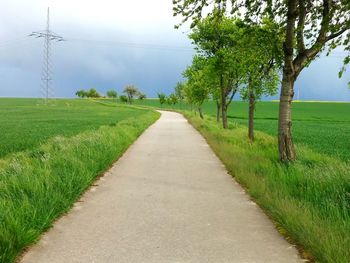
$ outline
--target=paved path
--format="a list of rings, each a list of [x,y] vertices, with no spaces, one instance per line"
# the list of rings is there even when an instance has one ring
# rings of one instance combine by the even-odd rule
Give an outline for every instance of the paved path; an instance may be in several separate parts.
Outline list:
[[[29,250],[22,260],[23,263],[106,263],[159,263],[191,262],[202,263],[219,263],[224,262],[251,263],[255,262],[278,263],[291,263],[300,262],[296,249],[284,240],[275,229],[273,225],[260,209],[249,198],[241,188],[226,171],[221,163],[198,132],[193,129],[180,114],[162,111],[162,117],[138,139],[108,173],[97,182],[98,186],[87,192],[82,199],[68,215],[60,219],[48,233],[44,235],[40,242]]]

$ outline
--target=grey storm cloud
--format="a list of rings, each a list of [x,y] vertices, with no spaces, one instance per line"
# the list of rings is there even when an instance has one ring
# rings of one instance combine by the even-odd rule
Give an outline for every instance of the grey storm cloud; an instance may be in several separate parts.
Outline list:
[[[50,4],[52,30],[66,38],[65,42],[53,43],[52,48],[53,76],[56,97],[73,97],[76,90],[84,88],[96,87],[101,93],[113,87],[121,92],[123,86],[134,83],[150,97],[154,97],[158,91],[169,93],[177,81],[182,79],[181,73],[190,62],[194,53],[184,31],[189,32],[186,26],[175,31],[174,26],[178,21],[172,17],[171,1],[158,0],[146,1],[137,0],[123,1],[102,0],[98,1],[68,0],[55,1],[39,0],[34,1],[18,0],[6,0],[0,2],[0,75],[1,81],[0,96],[14,96],[35,97],[40,96],[40,76],[43,54],[43,39],[28,38],[28,33],[45,29],[46,7]],[[341,100],[350,101],[350,90],[346,88],[350,73],[346,73],[342,79],[338,79],[337,74],[342,64],[341,51],[327,58],[321,57],[302,73],[296,84],[296,90],[300,90],[300,98],[307,100]]]

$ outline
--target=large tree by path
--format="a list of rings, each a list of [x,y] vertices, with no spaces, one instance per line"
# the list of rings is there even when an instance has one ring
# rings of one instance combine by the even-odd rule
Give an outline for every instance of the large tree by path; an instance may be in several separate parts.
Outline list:
[[[304,68],[308,65],[325,49],[329,52],[339,46],[343,46],[350,53],[350,0],[287,0],[283,1],[277,0],[217,0],[213,1],[207,0],[173,0],[173,7],[174,15],[181,15],[183,18],[182,24],[188,20],[192,19],[192,27],[196,25],[201,19],[204,12],[218,9],[228,11],[233,15],[244,17],[247,22],[260,22],[264,17],[268,17],[276,23],[283,29],[285,38],[283,45],[283,73],[280,97],[278,135],[279,154],[281,161],[293,161],[296,157],[292,136],[292,128],[291,105],[294,94],[294,83]],[[344,60],[345,65],[350,62],[349,55]]]

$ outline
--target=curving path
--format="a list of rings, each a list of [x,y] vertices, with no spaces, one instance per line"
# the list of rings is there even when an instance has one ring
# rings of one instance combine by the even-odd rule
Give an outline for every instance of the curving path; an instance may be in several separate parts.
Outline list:
[[[249,263],[263,262],[270,263],[289,263],[302,262],[295,248],[285,241],[278,233],[267,217],[232,178],[201,136],[179,113],[163,112],[161,118],[152,126],[135,142],[118,162],[97,182],[98,186],[91,188],[69,214],[56,222],[53,228],[44,235],[38,244],[32,247],[22,258],[22,263],[103,263],[107,262],[116,263],[173,263],[177,262],[216,263],[226,262]]]

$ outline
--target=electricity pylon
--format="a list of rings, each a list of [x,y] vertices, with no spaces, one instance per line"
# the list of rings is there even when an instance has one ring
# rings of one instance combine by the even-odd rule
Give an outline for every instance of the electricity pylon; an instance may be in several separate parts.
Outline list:
[[[51,52],[51,41],[55,41],[57,42],[64,41],[63,37],[58,35],[52,31],[50,29],[50,11],[48,7],[47,12],[47,19],[46,30],[42,31],[33,32],[28,36],[39,38],[44,38],[44,52],[42,70],[42,77],[41,75],[42,86],[41,90],[43,94],[45,102],[46,104],[50,98],[53,97],[52,79],[52,75]]]

